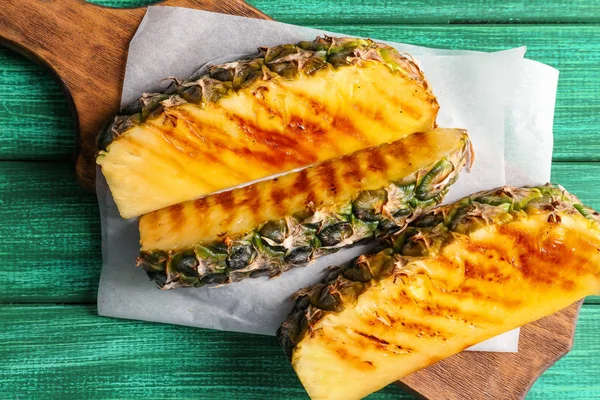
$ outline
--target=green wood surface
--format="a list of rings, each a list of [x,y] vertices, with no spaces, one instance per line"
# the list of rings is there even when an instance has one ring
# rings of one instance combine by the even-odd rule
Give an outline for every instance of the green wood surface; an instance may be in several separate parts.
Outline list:
[[[592,7],[596,0],[554,0],[550,1],[540,0],[509,0],[500,2],[457,0],[438,0],[433,3],[427,0],[396,1],[392,0],[307,0],[285,1],[261,0],[247,0],[247,2],[279,21],[302,25],[317,23],[328,24],[334,20],[338,23],[385,24],[433,24],[474,23],[596,23],[600,22],[600,7]],[[155,1],[143,0],[94,0],[90,3],[113,7],[132,7],[152,4]]]
[[[98,317],[94,306],[79,305],[63,306],[38,304],[34,305],[0,305],[0,320],[7,323],[0,333],[0,392],[9,393],[16,398],[29,398],[40,393],[61,393],[60,399],[149,398],[305,399],[307,398],[274,337],[230,333],[151,323],[121,320]],[[540,378],[534,386],[527,399],[597,399],[600,388],[597,378],[600,374],[600,354],[590,350],[599,348],[600,307],[584,307],[581,312],[573,350]],[[394,385],[370,397],[370,399],[411,399]]]
[[[0,288],[0,399],[51,398],[68,399],[119,398],[203,398],[260,399],[307,398],[274,338],[98,317],[94,306],[101,263],[100,229],[96,199],[75,184],[70,162],[74,145],[74,121],[62,89],[47,70],[6,49],[0,47]],[[249,0],[251,4],[281,21],[346,33],[435,47],[493,51],[527,44],[529,58],[557,67],[561,72],[554,125],[555,141],[552,180],[565,186],[592,207],[600,209],[600,138],[597,130],[600,125],[600,0],[525,1],[409,0],[303,0],[292,2],[281,0]],[[573,350],[540,378],[527,399],[600,399],[600,341],[596,333],[600,328],[600,297],[589,297],[582,309]],[[389,387],[369,398],[378,399],[411,399],[396,387]],[[94,0],[105,6],[136,6],[152,3],[147,0]]]
[[[500,2],[463,0],[438,0],[434,2],[426,0],[397,1],[393,0],[321,0],[317,3],[313,0],[299,0],[289,2],[266,0],[248,0],[248,2],[278,20],[303,25],[315,23],[328,24],[333,19],[340,24],[357,23],[357,16],[362,24],[429,24],[504,23],[573,23],[600,23],[600,8],[591,6],[597,1],[583,0],[554,0],[550,1],[540,0],[508,0]]]
[[[0,302],[95,302],[101,263],[101,246],[100,225],[96,197],[83,189],[74,182],[72,168],[68,163],[32,162],[0,162],[0,236],[2,240],[0,247]]]

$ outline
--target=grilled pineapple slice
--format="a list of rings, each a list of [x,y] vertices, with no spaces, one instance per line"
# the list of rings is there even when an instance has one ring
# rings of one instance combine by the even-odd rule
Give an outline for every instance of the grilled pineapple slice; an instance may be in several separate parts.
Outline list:
[[[465,131],[458,129],[437,129],[426,133],[418,133],[392,143],[360,151],[269,180],[176,205],[142,216],[139,221],[142,254],[138,262],[161,287],[198,286],[209,283],[224,283],[262,275],[274,276],[296,265],[303,265],[315,258],[368,238],[384,236],[401,228],[421,213],[440,203],[448,188],[457,178],[459,171],[471,157],[470,141]]]
[[[543,186],[528,188],[504,188],[475,194],[455,204],[438,208],[414,221],[404,232],[394,237],[392,246],[372,255],[362,256],[347,265],[330,270],[326,282],[298,292],[296,306],[278,332],[279,339],[291,359],[292,365],[312,399],[358,399],[436,361],[452,355],[472,345],[555,312],[588,295],[600,292],[600,215],[559,187]]]
[[[121,215],[126,219],[230,187],[399,139],[415,132],[425,132],[434,128],[439,106],[419,68],[410,60],[389,46],[364,39],[323,37],[314,41],[263,48],[251,58],[211,67],[186,82],[175,82],[167,94],[147,94],[116,118],[99,136],[97,163],[101,166]]]

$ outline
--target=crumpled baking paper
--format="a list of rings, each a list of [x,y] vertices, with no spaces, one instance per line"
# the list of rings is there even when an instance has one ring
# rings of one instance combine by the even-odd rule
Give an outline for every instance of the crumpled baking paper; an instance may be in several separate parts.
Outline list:
[[[504,185],[542,184],[549,181],[552,151],[552,128],[558,71],[548,66],[524,58],[525,47],[493,53],[434,49],[398,43],[387,43],[415,57],[429,80],[441,106],[437,124],[443,127],[468,128],[476,153],[475,164],[470,174],[463,173],[448,195],[446,201],[452,201],[472,192]],[[134,268],[134,261],[139,252],[138,219],[123,220],[119,215],[103,176],[98,169],[97,190],[101,217],[103,265],[98,294],[98,311],[100,315],[185,325],[215,329],[273,335],[292,307],[290,296],[300,288],[308,286],[322,279],[322,270],[328,266],[340,264],[366,251],[370,246],[359,246],[324,257],[309,266],[293,269],[275,279],[257,278],[220,287],[186,288],[167,291],[158,291],[142,269]],[[182,8],[150,6],[130,45],[121,103],[128,104],[142,93],[160,90],[168,83],[162,79],[170,76],[185,79],[205,63],[253,53],[258,46],[268,46],[311,39],[325,32],[286,24]],[[518,329],[475,346],[473,350],[492,351],[518,351]],[[329,33],[340,37],[344,33]]]

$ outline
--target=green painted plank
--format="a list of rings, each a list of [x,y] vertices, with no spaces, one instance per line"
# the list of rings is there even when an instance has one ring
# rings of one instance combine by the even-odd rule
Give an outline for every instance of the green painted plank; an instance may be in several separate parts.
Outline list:
[[[0,238],[0,302],[86,302],[95,303],[97,286],[101,264],[101,239],[98,213],[95,197],[79,188],[72,178],[72,172],[67,163],[0,162]],[[585,203],[600,210],[600,189],[596,181],[600,173],[600,163],[554,163],[553,180],[564,185],[567,189],[580,196]],[[589,297],[587,303],[600,303],[600,297]]]
[[[596,132],[600,122],[600,25],[546,25],[444,26],[352,25],[313,25],[321,28],[338,31],[351,35],[358,35],[444,48],[462,48],[478,50],[498,50],[515,46],[528,45],[528,57],[556,67],[561,71],[555,119],[555,160],[566,161],[600,161],[600,138]],[[0,47],[0,92],[3,96],[0,102],[0,160],[70,159],[73,147],[73,119],[68,109],[66,100],[48,73],[21,57]]]
[[[165,325],[103,318],[97,316],[94,306],[4,305],[0,307],[0,320],[5,321],[0,332],[0,390],[5,398],[86,398],[159,398],[308,399],[274,338]],[[600,337],[596,334],[600,323],[600,306],[584,306],[581,312],[573,350],[540,378],[527,399],[600,399],[600,388],[597,378],[600,374]],[[370,399],[411,399],[398,388],[391,386],[374,395]]]
[[[396,1],[388,0],[366,0],[358,2],[351,0],[303,0],[291,2],[280,0],[247,0],[247,2],[277,20],[297,24],[317,23],[328,24],[334,21],[342,23],[354,23],[358,20],[361,24],[418,24],[477,23],[551,23],[555,22],[566,23],[587,23],[600,21],[600,9],[586,0],[577,0],[529,1],[511,0],[499,2],[464,0],[439,0],[434,4],[425,0]],[[150,0],[94,0],[93,3],[115,7],[132,7],[152,4]]]
[[[395,1],[391,0],[367,0],[358,2],[351,0],[302,0],[293,2],[266,0],[246,0],[252,5],[278,20],[296,24],[306,24],[317,23],[321,24],[338,23],[354,23],[358,20],[362,24],[453,24],[476,23],[590,23],[600,22],[600,9],[585,0],[555,0],[551,1],[535,0],[526,1],[512,0],[497,2],[465,0],[437,0],[434,4],[426,0]]]
[[[582,163],[568,162],[558,163],[554,162],[552,166],[551,181],[560,184],[573,194],[577,195],[583,203],[600,211],[600,188],[598,188],[596,182],[600,176],[600,163]],[[586,304],[600,304],[600,296],[591,296],[586,299]]]
[[[98,317],[94,306],[57,306],[39,305],[31,306],[0,306],[0,320],[6,321],[0,333],[0,392],[12,398],[21,396],[26,398],[43,393],[47,397],[90,399],[117,398],[151,398],[256,399],[307,398],[274,337],[239,334],[148,323],[134,322]],[[392,387],[371,398],[384,399],[412,398],[402,395],[400,389]]]
[[[101,264],[100,224],[95,196],[85,191],[75,183],[70,165],[66,163],[0,162],[0,249],[0,302],[47,301],[89,302],[95,299]]]
[[[65,95],[57,81],[48,70],[7,49],[0,47],[0,159],[25,160],[29,159],[46,160],[68,160],[72,158],[75,142],[75,121]]]
[[[596,183],[600,176],[600,163],[588,162],[584,163],[576,162],[554,162],[552,168],[551,181],[562,185],[566,189],[577,196],[583,203],[600,211],[600,188]]]

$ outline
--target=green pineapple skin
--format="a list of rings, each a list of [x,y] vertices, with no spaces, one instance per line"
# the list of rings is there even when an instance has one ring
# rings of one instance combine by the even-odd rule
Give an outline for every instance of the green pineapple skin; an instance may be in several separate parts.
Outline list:
[[[97,138],[97,146],[99,150],[107,151],[110,144],[135,126],[142,124],[145,120],[161,113],[167,108],[189,103],[201,105],[207,103],[214,102],[250,85],[257,80],[265,80],[281,77],[285,79],[294,79],[300,72],[310,75],[324,68],[337,68],[356,63],[360,59],[381,61],[393,71],[402,73],[427,85],[423,74],[413,62],[388,45],[374,42],[370,39],[348,38],[338,38],[323,36],[310,41],[259,48],[257,53],[239,61],[205,67],[185,81],[173,80],[172,84],[162,93],[145,93],[136,101],[122,109],[120,113],[102,129]]]
[[[584,205],[574,196],[558,185],[548,184],[543,186],[527,187],[503,187],[475,193],[452,204],[437,207],[411,222],[406,229],[388,238],[385,244],[378,248],[377,252],[361,256],[343,265],[330,268],[322,282],[299,291],[294,295],[295,305],[277,332],[278,339],[290,360],[295,347],[317,322],[327,314],[340,312],[355,303],[357,298],[373,284],[392,275],[395,271],[397,264],[403,265],[418,257],[426,257],[436,253],[457,234],[467,234],[472,231],[491,224],[500,225],[511,221],[516,218],[525,218],[528,214],[541,212],[548,213],[549,222],[560,221],[560,213],[579,213],[589,220],[591,224],[600,229],[600,213]]]
[[[171,251],[143,251],[136,262],[161,289],[169,289],[186,286],[200,287],[209,284],[224,284],[261,276],[275,277],[293,267],[306,265],[316,258],[368,240],[384,238],[405,228],[409,222],[441,203],[450,186],[458,179],[459,172],[472,158],[471,143],[466,135],[462,140],[462,145],[454,152],[406,178],[401,182],[390,182],[389,186],[378,189],[359,192],[351,202],[337,206],[315,220],[315,215],[320,215],[318,208],[312,215],[295,215],[279,221],[268,221],[250,232],[210,243],[200,243],[188,248]],[[293,243],[290,249],[283,245],[285,241]]]

